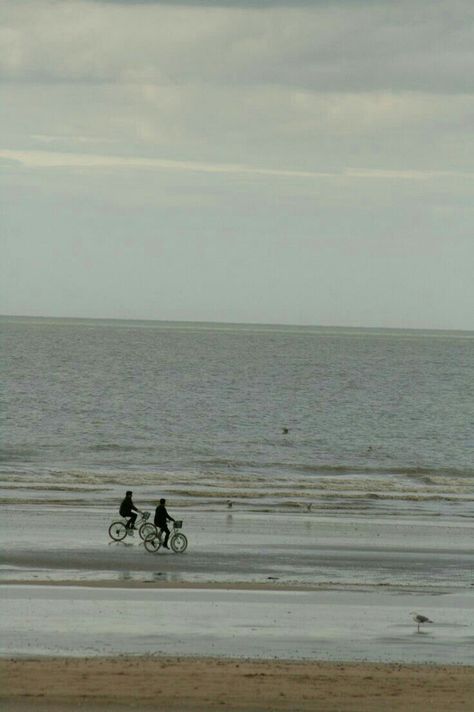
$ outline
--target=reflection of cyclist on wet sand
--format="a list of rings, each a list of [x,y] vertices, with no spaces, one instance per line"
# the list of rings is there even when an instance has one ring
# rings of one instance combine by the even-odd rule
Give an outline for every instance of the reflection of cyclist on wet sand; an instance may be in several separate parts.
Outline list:
[[[165,506],[166,502],[165,498],[160,498],[160,504],[156,508],[155,512],[154,523],[161,531],[165,533],[165,537],[164,541],[163,546],[168,549],[168,540],[170,535],[170,531],[167,524],[168,521],[175,521],[168,513]]]
[[[133,530],[135,529],[135,522],[137,517],[137,513],[142,513],[134,504],[132,500],[133,491],[127,491],[125,497],[122,502],[120,506],[119,512],[120,516],[124,517],[129,519],[126,525],[126,529]]]

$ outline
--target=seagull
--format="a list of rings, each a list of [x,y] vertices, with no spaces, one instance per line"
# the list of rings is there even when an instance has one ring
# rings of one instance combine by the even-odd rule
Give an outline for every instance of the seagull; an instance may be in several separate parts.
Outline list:
[[[413,619],[417,625],[417,631],[419,634],[420,630],[420,625],[427,623],[432,623],[434,622],[427,617],[421,614],[415,613],[417,612],[412,612],[413,618]]]
[[[233,503],[230,499],[228,500],[227,501],[227,506],[230,510],[232,507]]]
[[[306,508],[309,513],[310,512],[312,508],[312,504],[311,502],[306,505]]]

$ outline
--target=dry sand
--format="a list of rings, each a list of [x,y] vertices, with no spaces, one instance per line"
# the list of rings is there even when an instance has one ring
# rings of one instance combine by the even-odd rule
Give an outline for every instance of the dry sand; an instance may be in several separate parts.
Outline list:
[[[50,711],[80,709],[92,712],[122,710],[128,708],[144,710],[158,709],[168,712],[213,712],[220,709],[229,712],[336,712],[355,711],[374,712],[415,710],[419,712],[454,712],[474,709],[474,671],[472,667],[454,666],[422,666],[387,664],[304,662],[272,662],[231,660],[140,657],[134,658],[119,657],[111,659],[70,659],[0,660],[0,671],[2,682],[1,700],[4,712]]]

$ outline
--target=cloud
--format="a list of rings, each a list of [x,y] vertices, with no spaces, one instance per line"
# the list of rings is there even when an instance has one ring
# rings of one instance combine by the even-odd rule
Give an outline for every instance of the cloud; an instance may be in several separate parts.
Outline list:
[[[330,3],[338,3],[344,6],[355,5],[365,5],[381,1],[379,0],[87,0],[88,2],[100,4],[142,6],[149,5],[165,5],[207,8],[217,7],[224,8],[265,9],[269,9],[281,7],[295,7],[312,8],[316,6],[326,6]]]
[[[2,148],[16,150],[44,150],[72,154],[84,152],[216,164],[240,164],[313,173],[340,173],[347,165],[375,169],[438,171],[443,169],[465,172],[471,170],[470,156],[474,147],[471,126],[474,98],[462,95],[451,97],[448,102],[444,96],[410,93],[317,93],[273,86],[245,87],[130,85],[27,85],[21,84],[0,86]]]
[[[106,155],[65,153],[42,151],[21,151],[0,149],[0,158],[10,163],[14,161],[25,167],[35,169],[66,168],[93,169],[121,169],[175,171],[193,173],[208,173],[238,175],[243,176],[308,179],[346,178],[350,179],[403,180],[416,181],[443,178],[474,178],[474,172],[405,170],[373,169],[365,169],[347,168],[341,172],[325,172],[293,170],[285,168],[269,168],[240,164],[222,164],[147,158]]]
[[[317,3],[309,7],[271,7],[264,12],[246,7],[210,7],[161,4],[58,2],[36,2],[5,2],[1,34],[4,81],[1,90],[3,147],[36,151],[48,142],[57,153],[78,153],[93,145],[93,153],[166,159],[197,164],[265,166],[265,170],[341,174],[347,165],[403,172],[467,171],[472,147],[471,127],[474,99],[468,90],[474,70],[472,44],[468,42],[470,5],[454,0],[448,17],[425,2],[375,3]]]
[[[144,3],[87,3],[76,1],[53,4],[40,0],[33,3],[7,3],[0,35],[1,57],[0,68],[5,79],[21,81],[154,83],[177,85],[200,83],[237,86],[271,84],[292,86],[312,91],[412,91],[459,93],[471,91],[474,66],[470,20],[474,18],[473,5],[465,0],[451,0],[449,14],[441,13],[438,6],[421,0],[373,3],[314,3],[309,6],[270,4],[264,13],[251,3],[236,3],[229,7],[223,5]]]
[[[364,284],[373,324],[472,324],[473,203],[472,136],[474,56],[471,0],[452,0],[448,5],[421,0],[222,1],[157,2],[61,0],[0,0],[0,147],[0,179],[2,183],[2,229],[8,240],[9,263],[2,260],[11,310],[102,315],[137,296],[134,315],[151,314],[145,285],[159,283],[163,296],[152,316],[172,318],[177,286],[183,290],[182,315],[189,318],[212,318],[218,301],[220,318],[298,321],[304,308],[307,321],[361,321],[359,285]],[[73,279],[96,292],[94,303],[68,302],[67,286]],[[53,258],[58,290],[39,303],[51,273]],[[97,270],[81,274],[76,255],[82,249]],[[135,275],[135,289],[125,277],[109,282],[119,260],[126,275]],[[18,286],[18,265],[28,265],[27,290]],[[422,280],[433,284],[427,304],[419,297]],[[243,284],[248,286],[247,306],[242,312]],[[259,309],[263,291],[269,307],[264,313]],[[335,295],[343,312],[332,309]],[[195,307],[197,293],[202,299],[198,312]],[[449,260],[453,276],[445,275]],[[400,313],[401,296],[407,309]]]
[[[179,171],[197,173],[244,174],[283,177],[306,178],[326,177],[330,174],[281,169],[260,168],[253,166],[233,164],[217,164],[158,159],[89,154],[71,154],[42,151],[28,151],[0,150],[0,158],[9,161],[16,161],[27,168],[75,168],[98,169],[122,168],[126,169]]]

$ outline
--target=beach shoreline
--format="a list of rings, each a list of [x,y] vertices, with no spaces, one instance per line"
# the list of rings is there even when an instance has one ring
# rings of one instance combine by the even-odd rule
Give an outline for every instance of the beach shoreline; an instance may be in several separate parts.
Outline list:
[[[96,658],[129,656],[214,657],[224,660],[239,659],[310,661],[314,660],[405,664],[474,665],[471,636],[474,592],[466,590],[455,592],[399,591],[376,587],[353,590],[330,588],[293,588],[282,584],[234,586],[227,584],[174,585],[170,582],[148,584],[106,585],[96,582],[67,585],[27,584],[0,586],[2,602],[0,658]],[[418,632],[412,610],[421,611],[434,621]]]
[[[472,631],[474,592],[472,585],[472,525],[444,522],[436,527],[430,522],[381,522],[375,519],[346,518],[340,522],[316,516],[289,514],[262,518],[252,512],[189,514],[190,547],[183,555],[147,553],[139,536],[115,543],[108,538],[103,512],[89,510],[86,527],[81,509],[34,510],[23,508],[10,512],[0,528],[7,544],[0,558],[0,592],[3,601],[0,622],[0,657],[58,656],[71,657],[160,654],[170,656],[268,659],[271,654],[277,659],[396,663],[473,664]],[[418,633],[412,611],[422,612],[435,622]],[[28,517],[28,527],[14,527],[17,517]]]
[[[351,593],[386,591],[394,594],[398,592],[423,593],[431,593],[438,595],[451,593],[455,589],[445,586],[425,586],[388,584],[372,584],[366,583],[345,585],[334,582],[320,583],[309,582],[307,583],[283,581],[244,581],[182,580],[177,581],[141,579],[128,580],[114,579],[91,579],[63,578],[51,579],[45,576],[43,579],[17,578],[0,579],[0,586],[11,587],[20,587],[29,586],[33,587],[70,588],[115,589],[148,590],[153,589],[193,591],[193,590],[226,591],[299,592],[321,592],[336,591]]]
[[[419,712],[453,712],[469,709],[474,693],[474,668],[469,666],[437,665],[420,665],[310,661],[299,662],[287,661],[139,656],[122,656],[110,658],[82,658],[0,659],[0,675],[5,682],[1,696],[4,709],[9,712],[22,712],[80,708],[92,712],[103,710],[107,712],[133,707],[145,710],[161,708],[173,712],[213,712],[218,709],[230,712],[260,712],[272,710],[284,712],[312,712],[316,709],[326,712],[373,712],[415,709]]]

